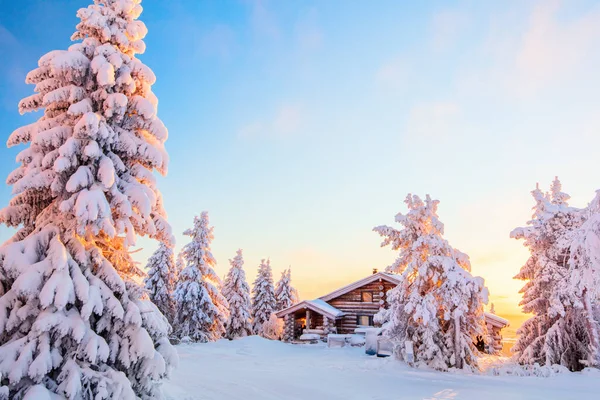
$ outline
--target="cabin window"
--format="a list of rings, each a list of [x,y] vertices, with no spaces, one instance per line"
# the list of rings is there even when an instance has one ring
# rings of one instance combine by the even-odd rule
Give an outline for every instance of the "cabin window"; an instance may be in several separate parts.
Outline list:
[[[364,302],[373,302],[373,293],[371,292],[362,292],[361,295],[361,301]]]
[[[358,315],[357,318],[357,325],[362,326],[373,326],[373,316],[365,315]]]

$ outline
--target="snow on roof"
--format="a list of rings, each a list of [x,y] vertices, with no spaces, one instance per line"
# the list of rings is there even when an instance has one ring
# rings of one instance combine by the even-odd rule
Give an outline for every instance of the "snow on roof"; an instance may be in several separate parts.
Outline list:
[[[342,316],[344,313],[340,310],[332,306],[324,301],[320,299],[317,299],[313,300],[307,301],[312,304],[316,307],[320,309],[324,312],[336,317]]]
[[[492,325],[495,325],[500,327],[504,327],[509,326],[509,321],[495,314],[489,313],[490,312],[485,312],[484,314],[486,321],[492,323]]]
[[[319,299],[313,300],[305,300],[299,303],[285,309],[276,312],[277,317],[281,318],[286,315],[305,308],[311,309],[311,310],[334,319],[338,318],[344,315],[342,311],[328,304],[324,301]]]
[[[382,279],[392,283],[397,284],[400,282],[400,276],[398,275],[382,272],[378,272],[362,279],[345,286],[337,290],[319,298],[322,300],[327,301],[342,295],[367,284],[375,281],[379,279]]]

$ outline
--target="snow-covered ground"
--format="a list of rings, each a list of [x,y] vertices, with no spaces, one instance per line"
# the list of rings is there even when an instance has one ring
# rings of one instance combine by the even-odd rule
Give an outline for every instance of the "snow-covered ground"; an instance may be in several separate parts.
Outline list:
[[[299,346],[268,340],[255,336],[233,341],[223,340],[214,343],[177,346],[180,357],[180,363],[171,380],[164,385],[168,399],[179,400],[206,399],[251,400],[317,399],[338,400],[357,399],[364,400],[437,399],[483,399],[487,400],[542,399],[597,399],[600,395],[600,373],[562,373],[547,378],[531,377],[475,375],[460,373],[443,373],[425,370],[416,370],[390,358],[380,358],[364,355],[364,348],[340,348],[330,349],[320,345]]]

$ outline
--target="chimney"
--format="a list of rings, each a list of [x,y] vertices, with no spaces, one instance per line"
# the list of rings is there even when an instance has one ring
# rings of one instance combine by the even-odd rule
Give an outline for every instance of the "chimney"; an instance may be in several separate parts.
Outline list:
[[[377,268],[373,268],[373,272],[371,273],[376,274],[378,273],[378,269]]]

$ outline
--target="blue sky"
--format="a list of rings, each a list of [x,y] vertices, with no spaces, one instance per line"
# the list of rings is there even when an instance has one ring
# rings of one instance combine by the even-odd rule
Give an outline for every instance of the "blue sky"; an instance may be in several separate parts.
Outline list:
[[[167,147],[171,160],[168,177],[160,180],[169,217],[181,247],[183,231],[202,210],[209,210],[215,229],[214,252],[223,276],[238,246],[244,249],[249,280],[253,280],[260,258],[270,256],[276,275],[290,264],[302,297],[313,297],[368,274],[372,268],[384,268],[395,256],[389,249],[379,249],[379,237],[370,230],[376,225],[391,224],[407,193],[430,194],[441,201],[439,212],[452,245],[471,255],[474,273],[485,277],[498,311],[508,313],[515,308],[521,283],[511,279],[528,255],[520,243],[508,237],[510,230],[527,222],[533,201],[528,193],[538,181],[546,188],[557,174],[576,205],[584,206],[598,189],[597,176],[600,121],[598,88],[600,83],[600,3],[591,1],[417,2],[385,1],[244,1],[144,0],[142,18],[149,30],[146,53],[139,57],[158,75],[154,90],[159,100],[159,115],[170,131]],[[66,48],[77,21],[75,12],[89,1],[32,1],[23,2],[0,1],[0,138],[4,141],[14,129],[35,119],[35,115],[19,116],[16,103],[34,90],[23,79],[45,52]],[[5,176],[15,167],[14,158],[18,150],[0,147],[0,175]],[[139,240],[141,262],[156,248],[150,240]],[[0,205],[10,200],[10,188],[0,184]],[[11,231],[0,226],[0,242],[9,237]]]

